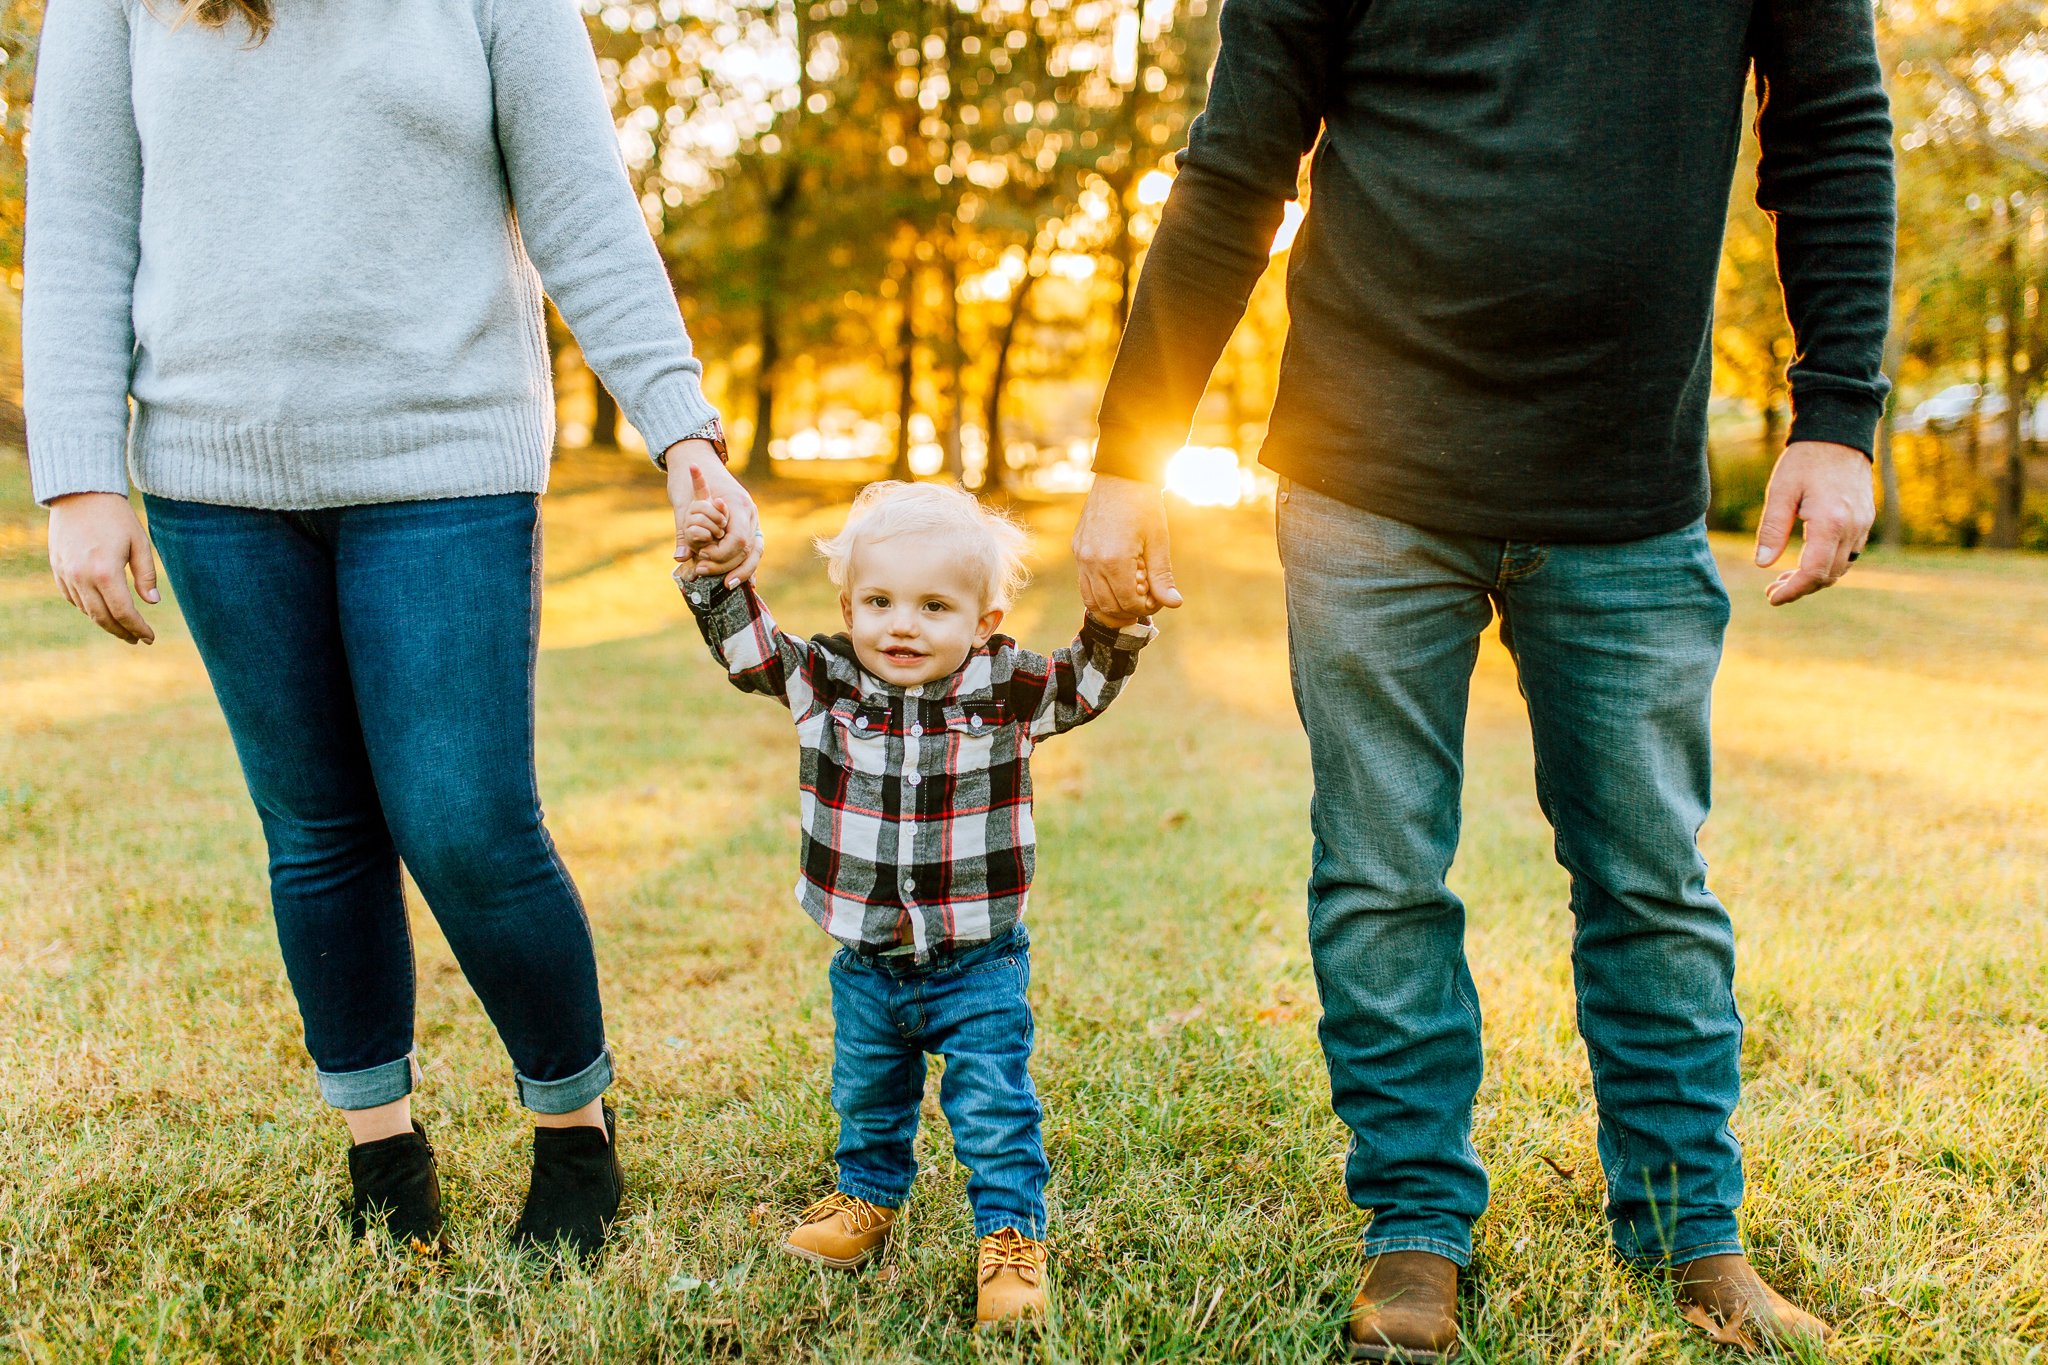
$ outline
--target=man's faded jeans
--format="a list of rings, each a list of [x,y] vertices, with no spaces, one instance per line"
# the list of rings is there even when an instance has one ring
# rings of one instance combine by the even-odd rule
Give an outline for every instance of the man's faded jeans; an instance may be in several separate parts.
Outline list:
[[[1696,839],[1710,800],[1709,700],[1730,608],[1702,526],[1620,544],[1535,544],[1421,530],[1285,484],[1278,513],[1296,699],[1311,745],[1315,788],[1308,920],[1335,1111],[1352,1132],[1346,1179],[1351,1200],[1371,1213],[1366,1254],[1420,1249],[1466,1264],[1489,1187],[1471,1141],[1471,1111],[1482,1073],[1480,1008],[1463,950],[1464,908],[1445,883],[1458,843],[1467,695],[1483,632],[1497,610],[1531,718],[1538,794],[1570,881],[1578,1023],[1590,1056],[1609,1217],[1620,1254],[1638,1265],[1741,1250],[1734,1213],[1743,1192],[1740,1149],[1727,1124],[1738,1099],[1741,1025],[1732,992],[1733,940],[1728,914],[1708,889]]]

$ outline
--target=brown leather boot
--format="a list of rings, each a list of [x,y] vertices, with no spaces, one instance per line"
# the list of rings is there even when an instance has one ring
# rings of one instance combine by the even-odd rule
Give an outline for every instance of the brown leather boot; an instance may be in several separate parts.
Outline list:
[[[1832,1329],[1823,1321],[1797,1307],[1763,1282],[1745,1256],[1738,1253],[1703,1257],[1666,1271],[1673,1285],[1674,1295],[1687,1319],[1720,1343],[1753,1350],[1760,1345],[1819,1345],[1833,1336]]]
[[[859,1269],[883,1253],[897,1212],[837,1191],[807,1208],[781,1246],[790,1254],[837,1269]]]
[[[980,1240],[977,1273],[977,1331],[1044,1319],[1049,1291],[1044,1278],[1048,1251],[1044,1243],[1027,1237],[1015,1229],[1004,1228]]]
[[[1429,1365],[1447,1360],[1457,1340],[1456,1299],[1458,1268],[1450,1259],[1427,1252],[1387,1252],[1372,1259],[1366,1267],[1361,1287],[1353,1304],[1344,1342],[1353,1361],[1385,1361]]]

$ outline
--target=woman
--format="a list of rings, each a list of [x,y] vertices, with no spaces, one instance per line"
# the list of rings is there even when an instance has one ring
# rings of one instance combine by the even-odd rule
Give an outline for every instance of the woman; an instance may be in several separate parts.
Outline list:
[[[532,1183],[514,1239],[595,1254],[619,1206],[616,1121],[600,1099],[611,1079],[588,920],[541,820],[533,769],[533,681],[539,594],[538,494],[546,482],[554,421],[540,291],[543,280],[595,369],[670,468],[685,507],[693,468],[735,509],[725,553],[759,544],[753,505],[722,465],[723,436],[622,163],[591,49],[573,0],[195,0],[157,12],[143,0],[50,0],[41,48],[29,184],[23,344],[35,496],[50,507],[51,563],[67,597],[110,633],[133,644],[154,639],[129,590],[157,602],[150,546],[125,499],[131,475],[228,723],[267,838],[274,918],[323,1097],[348,1121],[355,1228],[385,1219],[395,1240],[436,1244],[442,1225],[433,1152],[412,1116],[414,977],[399,867],[410,869],[511,1055],[520,1100],[536,1115]]]

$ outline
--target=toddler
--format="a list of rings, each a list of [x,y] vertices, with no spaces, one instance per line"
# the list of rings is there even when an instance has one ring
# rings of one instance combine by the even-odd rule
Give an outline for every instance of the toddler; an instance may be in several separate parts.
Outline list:
[[[739,565],[709,562],[704,549],[724,537],[726,509],[700,489],[686,516],[687,551],[675,575],[711,649],[738,688],[777,698],[791,709],[800,744],[801,871],[795,890],[802,907],[842,946],[830,964],[834,1029],[832,1101],[840,1120],[837,1191],[807,1208],[782,1245],[794,1255],[842,1269],[860,1268],[881,1254],[916,1173],[913,1148],[929,1052],[945,1058],[940,1090],[979,1236],[977,1329],[1044,1316],[1047,1296],[1042,1112],[1027,1068],[1032,1044],[1028,939],[1022,920],[1035,863],[1029,758],[1038,741],[1090,721],[1120,692],[1153,628],[1143,619],[1086,618],[1076,639],[1047,659],[996,633],[1023,580],[1024,532],[956,487],[885,482],[863,490],[838,536],[817,542],[839,595],[847,633],[801,640],[781,632],[752,585],[721,581]]]

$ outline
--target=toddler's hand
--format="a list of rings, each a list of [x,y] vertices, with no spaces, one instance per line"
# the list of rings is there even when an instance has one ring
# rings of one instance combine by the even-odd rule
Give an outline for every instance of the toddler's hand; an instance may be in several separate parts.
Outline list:
[[[729,511],[723,498],[712,498],[700,472],[693,467],[691,471],[693,499],[686,509],[682,539],[685,549],[679,549],[676,556],[679,566],[677,574],[681,580],[708,574],[723,574],[739,566],[739,558],[727,563],[707,557],[706,550],[724,538],[729,526]]]
[[[1114,611],[1090,608],[1087,613],[1090,618],[1107,627],[1120,630],[1129,626],[1150,621],[1150,611],[1133,614],[1125,614]],[[1145,571],[1142,565],[1134,570],[1137,589],[1149,606],[1156,608],[1156,604],[1151,597]]]

